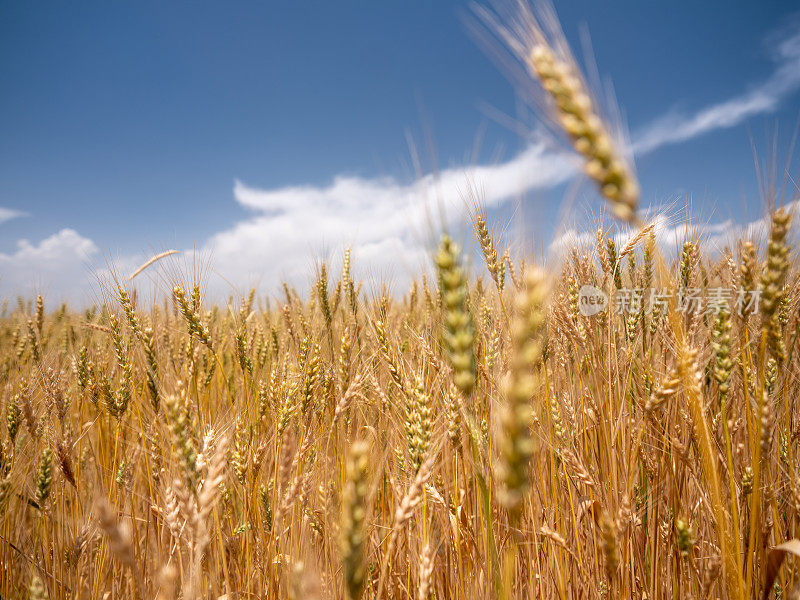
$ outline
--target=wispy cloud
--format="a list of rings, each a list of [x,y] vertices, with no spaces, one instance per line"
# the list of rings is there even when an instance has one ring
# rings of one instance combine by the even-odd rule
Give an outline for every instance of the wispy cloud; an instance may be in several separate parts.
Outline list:
[[[767,79],[753,86],[747,91],[738,96],[702,109],[691,115],[671,113],[657,119],[634,136],[633,149],[638,154],[644,154],[666,145],[680,143],[700,136],[715,130],[731,128],[756,115],[773,112],[786,97],[800,88],[800,32],[795,32],[793,35],[777,43],[775,51],[776,69]]]
[[[0,225],[10,220],[21,217],[28,215],[23,211],[21,211],[0,206]]]

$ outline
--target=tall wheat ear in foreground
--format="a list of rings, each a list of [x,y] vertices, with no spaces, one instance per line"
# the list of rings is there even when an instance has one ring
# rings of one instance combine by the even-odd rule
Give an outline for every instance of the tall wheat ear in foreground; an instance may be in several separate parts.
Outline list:
[[[533,44],[514,47],[546,93],[545,99],[625,230],[599,229],[593,246],[574,246],[562,267],[547,272],[494,239],[480,209],[471,224],[487,264],[471,271],[467,254],[446,234],[432,257],[437,285],[421,274],[404,296],[369,297],[352,275],[349,250],[335,275],[323,264],[310,294],[301,296],[289,285],[267,299],[251,294],[225,306],[206,304],[200,286],[175,287],[163,303],[141,306],[133,289],[115,283],[111,302],[80,312],[38,298],[3,309],[0,324],[0,597],[5,598],[161,598],[374,599],[465,600],[497,598],[683,599],[798,598],[800,495],[799,441],[800,295],[797,263],[790,247],[792,214],[782,207],[769,214],[766,239],[741,239],[723,253],[706,251],[701,237],[687,237],[673,265],[660,254],[656,228],[639,224],[636,175],[594,107],[571,59],[524,11],[517,26]],[[585,302],[605,295],[610,304],[589,316]]]

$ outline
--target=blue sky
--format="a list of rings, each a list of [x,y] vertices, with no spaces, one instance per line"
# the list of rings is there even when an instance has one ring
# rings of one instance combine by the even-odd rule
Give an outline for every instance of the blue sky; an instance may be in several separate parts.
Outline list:
[[[469,34],[462,18],[471,12],[468,2],[380,1],[376,2],[0,2],[0,293],[6,295],[35,288],[69,296],[87,276],[87,266],[114,256],[124,267],[146,256],[152,247],[205,248],[220,271],[242,286],[257,281],[273,286],[275,277],[309,271],[316,253],[335,253],[345,243],[353,244],[378,272],[399,275],[389,262],[400,251],[422,256],[413,226],[383,232],[399,241],[393,246],[363,233],[388,219],[407,219],[391,209],[415,178],[406,132],[425,150],[430,137],[436,150],[423,152],[422,170],[466,166],[480,131],[478,165],[508,165],[533,143],[492,118],[495,113],[518,116],[519,99],[512,85]],[[650,140],[636,160],[646,205],[691,197],[694,210],[705,219],[747,221],[762,212],[750,141],[767,158],[776,130],[781,167],[799,116],[800,22],[794,2],[671,1],[667,2],[574,0],[554,3],[571,46],[580,54],[580,32],[588,29],[600,73],[611,80],[633,140]],[[531,187],[524,214],[553,230],[564,178]],[[504,222],[515,210],[502,198],[493,199],[490,215]],[[576,209],[583,214],[599,204],[586,185]],[[480,185],[496,186],[498,172],[488,172]],[[281,256],[280,248],[304,254],[293,262]],[[522,116],[533,132],[535,120]]]

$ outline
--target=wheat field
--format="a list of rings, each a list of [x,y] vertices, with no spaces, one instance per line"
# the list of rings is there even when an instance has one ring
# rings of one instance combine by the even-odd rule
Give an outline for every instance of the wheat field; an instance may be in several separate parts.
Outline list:
[[[799,366],[800,279],[790,244],[794,194],[768,196],[765,235],[740,239],[724,250],[706,247],[702,230],[685,235],[673,260],[659,236],[661,227],[640,217],[638,182],[623,140],[602,112],[552,23],[525,8],[511,23],[483,16],[539,86],[543,118],[570,145],[616,219],[574,245],[557,266],[537,265],[528,248],[505,246],[479,204],[470,212],[474,241],[441,236],[428,276],[421,274],[401,296],[354,277],[348,249],[335,273],[322,261],[308,294],[287,284],[265,296],[251,293],[222,304],[207,302],[201,281],[174,276],[160,301],[141,302],[126,276],[107,281],[104,302],[80,312],[40,297],[5,303],[0,324],[0,598],[202,598],[470,600],[480,598],[797,598],[800,517]],[[142,277],[159,268],[166,252],[132,275]]]

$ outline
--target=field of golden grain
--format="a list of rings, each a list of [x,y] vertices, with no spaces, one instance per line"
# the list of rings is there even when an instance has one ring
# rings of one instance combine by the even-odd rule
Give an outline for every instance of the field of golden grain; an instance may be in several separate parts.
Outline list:
[[[446,237],[436,255],[438,285],[422,279],[400,301],[384,294],[370,301],[350,275],[349,258],[333,281],[322,265],[312,297],[303,300],[288,285],[281,299],[244,298],[228,306],[204,306],[200,290],[176,287],[171,300],[141,311],[122,285],[116,289],[117,302],[76,314],[64,306],[48,313],[41,297],[2,317],[3,366],[0,552],[2,597],[67,598],[131,597],[406,598],[567,597],[754,597],[782,575],[780,586],[793,585],[782,559],[798,547],[772,548],[796,535],[800,490],[795,461],[800,430],[797,402],[798,275],[787,262],[787,212],[775,212],[764,257],[746,240],[736,252],[708,261],[697,241],[687,240],[677,264],[660,267],[654,232],[632,236],[623,248],[599,230],[596,248],[577,248],[560,273],[547,275],[531,265],[500,258],[481,218],[475,226],[489,265],[487,277],[467,278],[459,249]],[[583,317],[582,281],[608,293],[608,310]],[[634,288],[659,290],[660,301],[631,302]],[[726,302],[712,303],[724,289]]]
[[[576,242],[560,265],[544,270],[524,247],[506,248],[478,204],[470,220],[482,263],[445,233],[431,256],[433,276],[420,275],[402,297],[379,291],[380,283],[355,281],[348,250],[334,273],[321,262],[309,294],[291,287],[216,304],[207,301],[200,281],[173,279],[163,300],[145,304],[125,277],[107,284],[107,302],[80,312],[39,297],[3,307],[0,328],[0,598],[365,599],[471,600],[480,598],[697,599],[797,598],[800,548],[799,382],[800,280],[790,245],[792,213],[773,196],[764,236],[739,240],[721,252],[704,246],[702,230],[686,236],[673,259],[659,238],[659,225],[640,218],[638,182],[622,142],[601,115],[565,45],[526,11],[514,26],[494,25],[540,86],[547,119],[574,148],[618,223],[600,226],[591,242]],[[160,268],[158,256],[143,271]]]

